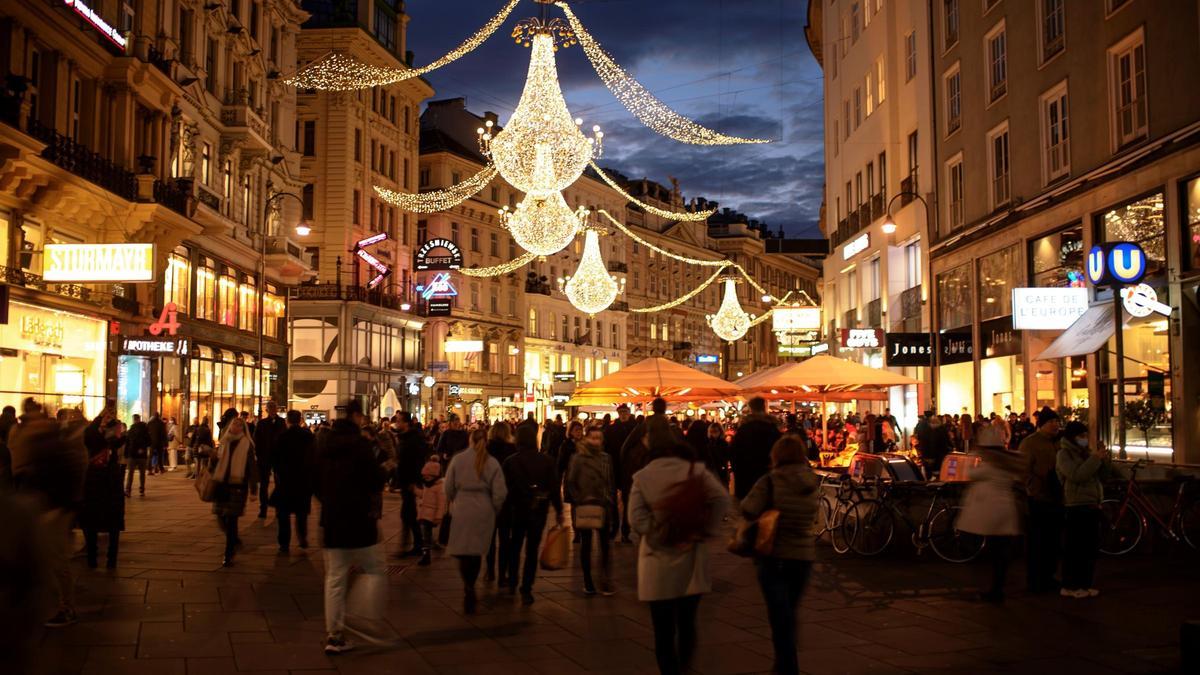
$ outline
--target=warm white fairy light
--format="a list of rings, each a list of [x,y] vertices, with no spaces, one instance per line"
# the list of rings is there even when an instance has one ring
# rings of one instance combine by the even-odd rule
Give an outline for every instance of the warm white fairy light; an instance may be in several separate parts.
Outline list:
[[[458,270],[465,276],[474,277],[491,277],[504,275],[522,267],[538,257],[536,254],[526,252],[513,260],[493,266],[478,268],[466,268]]]
[[[558,279],[559,286],[573,306],[590,315],[594,315],[608,308],[624,288],[624,281],[608,273],[600,251],[597,231],[589,228],[585,233],[584,247],[580,262],[574,275]]]
[[[516,243],[527,251],[540,256],[552,255],[566,247],[574,237],[587,216],[587,210],[582,208],[573,212],[560,192],[554,192],[548,197],[540,198],[527,194],[514,210],[505,207],[500,210],[502,221],[512,235]]]
[[[532,37],[531,59],[524,90],[516,109],[506,125],[498,133],[490,122],[478,130],[482,151],[491,158],[503,178],[510,184],[525,193],[541,197],[563,190],[578,180],[590,160],[600,155],[603,134],[598,127],[593,127],[593,137],[587,137],[580,130],[581,120],[573,119],[566,105],[558,80],[554,56],[556,35],[546,32],[537,32]]]
[[[605,210],[597,211],[602,215],[620,231],[643,246],[661,255],[687,263],[702,266],[722,267],[735,266],[737,265],[727,260],[707,260],[687,257],[667,251],[640,237],[626,226],[621,223]]]
[[[344,54],[334,52],[308,65],[284,82],[300,89],[339,90],[353,90],[390,84],[421,76],[455,61],[478,47],[489,38],[504,22],[520,0],[511,0],[481,28],[457,47],[440,58],[420,68],[398,68],[374,66],[360,62]]]
[[[717,211],[715,209],[693,212],[677,212],[664,210],[641,201],[627,192],[615,181],[602,170],[593,160],[590,165],[600,178],[627,200],[649,213],[663,218],[680,221],[705,221]]]
[[[478,193],[496,177],[497,171],[490,163],[476,174],[446,189],[414,194],[394,191],[380,186],[374,186],[376,193],[386,202],[407,211],[417,213],[434,213],[449,209],[463,202]]]
[[[729,342],[735,341],[746,335],[754,316],[748,314],[742,309],[738,300],[736,289],[736,280],[728,277],[725,281],[725,290],[722,302],[716,314],[705,317],[717,337]]]
[[[631,308],[630,311],[634,313],[653,313],[676,307],[690,300],[705,290],[721,276],[724,272],[725,266],[716,270],[706,281],[687,293],[669,302],[654,306],[642,308]]]
[[[564,1],[556,5],[564,11],[577,39],[602,81],[618,100],[645,125],[656,132],[680,142],[697,145],[726,145],[770,142],[764,139],[749,139],[725,135],[696,123],[675,112],[654,96],[619,65],[614,60],[585,29]]]

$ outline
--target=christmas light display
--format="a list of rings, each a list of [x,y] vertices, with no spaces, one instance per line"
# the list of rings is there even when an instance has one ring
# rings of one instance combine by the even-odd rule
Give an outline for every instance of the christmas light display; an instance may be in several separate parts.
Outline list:
[[[580,262],[574,275],[558,279],[559,287],[574,307],[590,315],[594,315],[608,308],[624,288],[624,280],[619,280],[608,272],[602,257],[598,241],[598,232],[591,228],[586,230],[583,251]]]
[[[687,293],[677,298],[666,303],[650,307],[640,308],[631,308],[630,311],[636,313],[651,313],[673,308],[680,305],[696,296],[707,288],[719,278],[724,272],[725,266],[714,272],[706,281]]]
[[[649,213],[663,218],[681,221],[705,221],[716,212],[716,208],[708,210],[693,212],[676,212],[663,210],[641,201],[627,192],[600,168],[593,160],[590,165],[600,178],[627,200]]]
[[[487,277],[500,276],[511,272],[522,267],[538,257],[536,254],[527,252],[513,260],[498,265],[480,268],[464,268],[459,270],[464,276],[477,277]]]
[[[373,186],[376,192],[382,200],[409,212],[420,213],[432,213],[446,210],[458,205],[478,193],[496,177],[498,171],[490,164],[473,176],[446,189],[414,194],[394,191],[380,186]]]
[[[726,278],[723,300],[716,314],[706,316],[707,322],[717,336],[726,341],[732,342],[744,337],[750,326],[754,316],[748,314],[741,308],[736,291],[736,278]]]
[[[554,192],[549,197],[539,198],[528,194],[513,210],[506,207],[500,210],[502,222],[512,235],[517,244],[531,253],[541,256],[551,255],[565,248],[572,240],[587,217],[588,211],[582,207],[573,213],[561,192]]]

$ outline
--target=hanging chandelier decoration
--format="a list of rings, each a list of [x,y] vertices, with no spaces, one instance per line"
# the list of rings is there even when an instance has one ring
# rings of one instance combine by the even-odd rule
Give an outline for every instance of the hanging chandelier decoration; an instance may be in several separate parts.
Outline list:
[[[415,68],[408,67],[400,68],[374,66],[363,63],[343,53],[331,52],[307,65],[291,77],[283,80],[287,84],[302,89],[334,90],[347,91],[391,84],[424,75],[455,61],[479,47],[503,24],[520,0],[510,0],[505,6],[482,27],[457,47],[440,58],[423,67]]]
[[[586,30],[565,2],[556,2],[557,6],[563,10],[578,41],[598,75],[613,95],[638,119],[651,130],[680,142],[695,145],[722,145],[766,143],[771,141],[764,139],[752,139],[729,136],[703,126],[680,115],[654,96],[618,64]]]
[[[559,86],[554,54],[556,49],[574,44],[574,37],[560,19],[543,22],[534,18],[521,21],[513,33],[518,43],[531,46],[531,59],[522,96],[507,124],[497,133],[491,121],[477,130],[481,152],[492,160],[501,175],[510,185],[527,194],[540,198],[565,189],[578,180],[589,162],[601,155],[603,134],[597,126],[593,127],[593,137],[587,137],[581,132],[582,119],[572,119]]]
[[[454,207],[478,193],[496,177],[498,171],[490,164],[473,176],[446,189],[413,194],[391,190],[380,186],[373,186],[376,192],[382,200],[409,212],[420,213],[433,213],[443,211]]]
[[[730,277],[725,279],[725,290],[722,302],[716,314],[706,316],[707,322],[717,336],[728,342],[733,342],[742,338],[748,330],[754,317],[748,314],[742,309],[738,300],[736,289],[737,278]]]
[[[575,274],[557,279],[559,288],[566,296],[573,306],[589,315],[594,315],[608,308],[619,294],[624,291],[625,280],[609,274],[601,254],[598,238],[599,234],[596,228],[586,228],[583,252]]]
[[[559,252],[569,244],[587,218],[588,211],[583,207],[573,212],[560,192],[554,192],[542,198],[527,194],[514,210],[506,206],[499,210],[501,222],[509,231],[518,245],[537,256],[547,256]]]

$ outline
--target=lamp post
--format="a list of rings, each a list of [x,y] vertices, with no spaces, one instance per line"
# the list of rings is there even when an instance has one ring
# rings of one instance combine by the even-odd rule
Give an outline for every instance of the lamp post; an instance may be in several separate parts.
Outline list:
[[[926,220],[926,229],[923,235],[926,246],[924,283],[928,284],[931,290],[933,283],[931,262],[929,252],[929,243],[933,230],[932,215],[927,202],[921,195],[912,191],[900,191],[888,200],[885,210],[886,215],[880,229],[883,233],[890,236],[896,232],[897,226],[891,214],[891,208],[896,199],[905,196],[909,196],[920,202],[924,209]],[[934,326],[934,308],[931,301],[932,293],[928,291],[927,296],[930,300],[930,338],[933,355],[929,384],[930,388],[930,408],[937,410],[937,376],[940,359],[940,351],[935,337],[936,333]]]
[[[302,211],[300,220],[294,229],[297,236],[306,238],[311,232],[311,228],[303,219],[304,200],[299,196],[288,192],[276,192],[269,195],[265,200],[259,235],[258,266],[256,277],[256,286],[258,317],[258,344],[256,362],[258,373],[256,381],[258,413],[261,417],[264,408],[263,403],[264,394],[263,375],[266,371],[263,361],[265,322],[265,304],[264,300],[265,290],[266,251],[267,235],[265,229],[268,216],[273,207],[285,198],[290,197],[300,203]],[[286,396],[290,396],[290,391],[285,393],[285,411],[287,408]]]

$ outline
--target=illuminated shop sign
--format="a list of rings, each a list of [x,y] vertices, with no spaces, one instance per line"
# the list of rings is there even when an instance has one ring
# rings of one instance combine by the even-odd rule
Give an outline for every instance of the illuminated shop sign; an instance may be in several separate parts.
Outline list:
[[[1088,309],[1089,295],[1087,289],[1078,287],[1064,287],[1062,288],[1013,288],[1012,293],[1012,328],[1019,330],[1062,330],[1067,328]]]
[[[163,356],[187,356],[189,352],[189,340],[185,338],[161,337],[127,337],[122,340],[121,347],[122,353],[130,355]]]
[[[804,357],[811,356],[813,352],[813,345],[798,345],[779,345],[778,350],[778,354],[782,356],[789,356]]]
[[[710,354],[700,354],[696,356],[696,363],[701,364],[714,364],[718,363],[719,359],[718,355]]]
[[[887,333],[885,356],[887,367],[928,367],[932,365],[933,350],[931,334],[927,333]]]
[[[882,346],[883,340],[883,331],[879,329],[840,329],[840,346],[845,349],[874,348],[878,348]]]
[[[369,265],[378,274],[367,283],[367,289],[373,289],[383,282],[391,273],[391,269],[376,257],[364,249],[379,243],[387,239],[386,233],[380,233],[358,241],[352,251],[355,255]]]
[[[83,0],[63,0],[65,5],[71,8],[85,20],[122,50],[127,47],[127,38],[114,27],[107,22]]]
[[[958,363],[969,362],[973,360],[973,336],[971,332],[949,332],[937,334],[938,348],[940,353],[939,358],[940,365],[949,365]]]
[[[458,246],[452,241],[442,238],[437,238],[428,241],[420,247],[414,255],[414,270],[419,271],[436,271],[461,269],[463,260],[462,253]]]
[[[1021,353],[1022,342],[1021,331],[1013,328],[1012,323],[1005,317],[985,321],[980,324],[980,330],[983,352],[982,358],[988,358],[1017,355]]]
[[[811,354],[815,355],[823,353],[828,352],[829,348],[829,343],[818,343],[811,346]]]
[[[425,285],[417,286],[416,289],[426,303],[426,315],[431,316],[450,316],[454,297],[458,295],[457,291],[451,281],[450,272],[442,272],[435,275],[431,281]]]
[[[43,279],[47,281],[83,283],[102,282],[150,282],[155,280],[154,259],[154,244],[45,244],[44,251]]]
[[[554,372],[552,376],[555,381],[562,382],[572,382],[576,380],[576,373],[573,371],[562,371],[560,372]]]
[[[1155,312],[1170,317],[1172,307],[1158,301],[1158,296],[1156,290],[1148,284],[1142,283],[1135,286],[1121,289],[1120,293],[1123,300],[1123,306],[1130,315],[1136,318],[1143,318]]]
[[[820,329],[822,321],[821,307],[777,307],[772,312],[772,331],[778,332],[812,330]]]
[[[844,245],[843,252],[843,259],[848,260],[867,249],[870,244],[869,233],[864,233],[858,237],[849,241]]]
[[[478,353],[483,351],[483,342],[480,340],[447,340],[444,344],[444,351],[447,353]]]
[[[42,316],[29,314],[22,317],[20,328],[22,338],[42,347],[63,348],[63,340],[65,331],[63,322],[51,316]]]
[[[1147,270],[1147,263],[1144,250],[1137,243],[1127,242],[1110,242],[1093,246],[1088,255],[1086,272],[1088,280],[1095,286],[1106,286],[1116,284],[1136,284],[1143,278]]]

